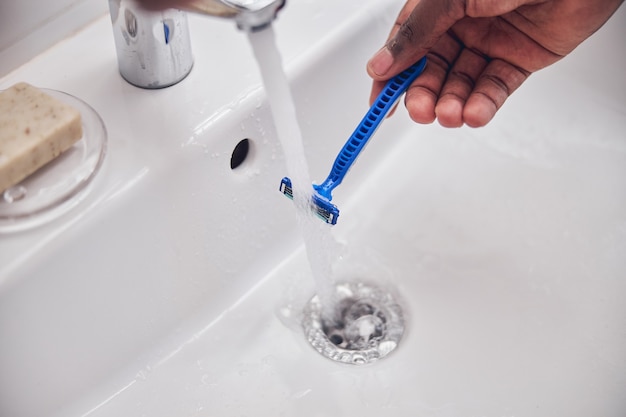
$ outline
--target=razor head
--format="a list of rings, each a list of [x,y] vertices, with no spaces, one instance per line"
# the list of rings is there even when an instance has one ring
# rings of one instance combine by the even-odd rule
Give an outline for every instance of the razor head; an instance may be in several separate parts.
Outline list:
[[[279,190],[287,197],[293,200],[293,194],[292,183],[291,181],[288,177],[284,177],[281,181],[281,182]]]
[[[339,209],[333,204],[330,201],[314,192],[312,200],[312,209],[316,215],[328,224],[335,225],[337,221],[339,214]]]
[[[329,225],[336,225],[339,214],[339,209],[327,199],[321,196],[314,191],[311,203],[311,210],[321,219]],[[281,181],[279,190],[287,197],[293,200],[293,189],[291,180],[287,177],[284,177]]]

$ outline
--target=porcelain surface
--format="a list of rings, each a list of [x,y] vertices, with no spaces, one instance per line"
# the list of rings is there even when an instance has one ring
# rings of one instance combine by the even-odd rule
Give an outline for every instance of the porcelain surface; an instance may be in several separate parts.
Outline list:
[[[109,144],[103,167],[88,192],[68,213],[48,224],[28,231],[0,235],[0,416],[373,416],[386,415],[436,417],[588,416],[623,417],[626,413],[626,133],[625,12],[623,6],[606,26],[563,61],[530,77],[485,129],[451,129],[413,124],[402,107],[383,125],[334,195],[342,215],[332,232],[338,242],[336,270],[338,278],[371,280],[399,293],[407,317],[406,332],[398,349],[379,363],[361,367],[337,364],[319,355],[307,343],[298,324],[298,306],[314,293],[292,204],[277,191],[286,166],[247,39],[230,21],[190,17],[195,64],[188,78],[164,90],[142,90],[128,84],[119,76],[108,15],[1,79],[0,89],[19,81],[67,92],[89,103],[105,121]],[[294,95],[313,179],[323,180],[339,149],[367,109],[370,82],[364,70],[367,59],[382,44],[402,2],[314,0],[288,3],[274,26]],[[250,155],[238,169],[229,167],[233,148],[245,137],[251,141]]]

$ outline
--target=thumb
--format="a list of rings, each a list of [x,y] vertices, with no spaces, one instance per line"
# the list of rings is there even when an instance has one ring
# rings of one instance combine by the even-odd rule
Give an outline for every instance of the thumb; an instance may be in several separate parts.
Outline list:
[[[465,16],[465,0],[408,0],[401,11],[387,42],[370,60],[367,65],[367,71],[374,80],[387,80],[411,65],[426,54],[437,41],[452,25]]]

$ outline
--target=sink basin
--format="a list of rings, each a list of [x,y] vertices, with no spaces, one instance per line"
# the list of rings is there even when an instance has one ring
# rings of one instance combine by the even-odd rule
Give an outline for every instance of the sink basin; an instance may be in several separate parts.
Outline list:
[[[626,169],[626,55],[619,42],[624,38],[624,8],[602,29],[562,62],[532,76],[485,129],[450,129],[412,124],[403,108],[384,123],[334,196],[342,215],[332,232],[338,243],[334,268],[338,280],[372,281],[399,294],[407,326],[400,346],[385,359],[367,366],[341,365],[321,356],[307,343],[299,323],[300,308],[315,292],[292,204],[277,191],[286,166],[247,39],[229,22],[190,16],[195,63],[192,73],[178,85],[162,90],[142,90],[125,83],[118,74],[109,19],[105,16],[0,80],[0,89],[20,80],[73,94],[90,104],[106,123],[109,143],[105,162],[86,195],[61,217],[34,229],[0,235],[0,416],[271,416],[384,415],[437,416],[624,416],[626,379]],[[367,58],[382,44],[402,2],[315,0],[289,3],[274,26],[296,103],[312,177],[322,181],[340,147],[366,111],[370,83],[364,69]],[[249,152],[230,168],[236,146],[248,138]]]

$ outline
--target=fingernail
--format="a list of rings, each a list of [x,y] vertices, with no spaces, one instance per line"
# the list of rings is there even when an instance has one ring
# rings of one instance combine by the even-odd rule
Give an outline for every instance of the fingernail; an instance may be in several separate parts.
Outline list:
[[[388,72],[391,67],[393,63],[393,57],[387,47],[383,47],[382,49],[378,51],[370,61],[370,67],[373,72],[377,75],[383,76]]]

